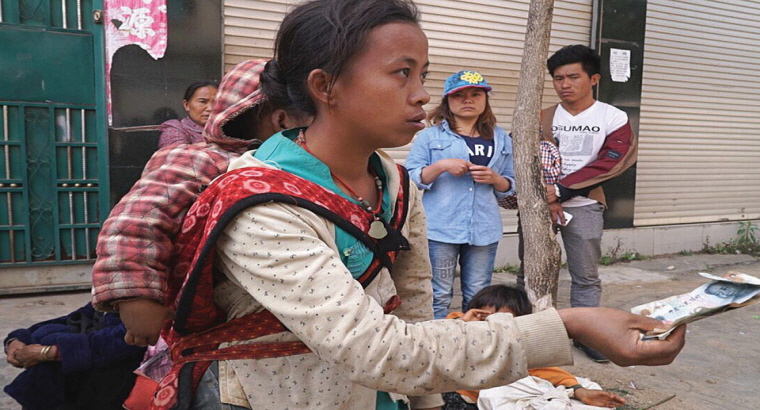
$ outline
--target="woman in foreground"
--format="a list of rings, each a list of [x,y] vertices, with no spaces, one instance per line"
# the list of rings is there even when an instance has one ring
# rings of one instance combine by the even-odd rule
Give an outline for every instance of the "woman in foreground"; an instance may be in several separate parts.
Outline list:
[[[683,345],[683,327],[665,341],[643,343],[638,340],[639,331],[654,328],[661,322],[610,309],[553,309],[517,318],[496,313],[483,322],[432,321],[432,287],[424,215],[417,191],[409,188],[406,174],[380,149],[406,145],[424,125],[424,104],[430,99],[423,86],[428,64],[428,44],[413,3],[401,0],[317,0],[299,5],[283,20],[276,41],[275,64],[294,104],[316,117],[310,127],[276,133],[254,152],[245,154],[230,165],[231,171],[208,187],[188,213],[183,228],[181,261],[189,275],[180,293],[170,342],[177,368],[165,379],[154,403],[157,409],[185,401],[182,376],[205,368],[193,398],[194,409],[220,402],[232,408],[319,408],[344,409],[403,408],[408,405],[415,409],[441,406],[440,392],[464,388],[479,389],[507,384],[525,376],[528,368],[566,364],[572,361],[568,335],[603,351],[614,361],[621,364],[669,364]]]

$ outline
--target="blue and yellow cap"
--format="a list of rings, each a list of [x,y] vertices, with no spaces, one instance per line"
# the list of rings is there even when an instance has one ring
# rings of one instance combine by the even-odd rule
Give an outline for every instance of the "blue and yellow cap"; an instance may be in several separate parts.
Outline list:
[[[450,94],[465,88],[474,87],[485,89],[487,91],[491,91],[492,89],[481,74],[472,70],[462,70],[448,77],[444,84],[443,98]]]

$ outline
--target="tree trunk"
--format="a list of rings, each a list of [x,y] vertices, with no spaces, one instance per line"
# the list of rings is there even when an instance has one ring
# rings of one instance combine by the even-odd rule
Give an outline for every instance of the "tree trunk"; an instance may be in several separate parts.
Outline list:
[[[560,262],[560,249],[553,232],[551,219],[546,200],[546,193],[543,182],[539,150],[539,125],[545,74],[545,63],[548,53],[554,0],[531,0],[516,104],[512,127],[514,159],[519,211],[524,241],[524,255],[523,262],[527,292],[535,311],[543,310],[556,305],[557,284]]]

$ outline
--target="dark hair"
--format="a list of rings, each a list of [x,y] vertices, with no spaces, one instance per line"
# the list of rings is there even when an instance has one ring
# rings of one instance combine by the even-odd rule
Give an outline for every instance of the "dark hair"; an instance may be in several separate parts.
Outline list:
[[[272,114],[275,110],[282,109],[293,119],[303,122],[308,115],[298,108],[294,107],[287,94],[286,86],[278,82],[277,65],[270,60],[265,65],[259,76],[261,94],[265,96],[264,100],[240,113],[222,126],[224,134],[230,137],[245,140],[249,140],[257,136],[264,121],[267,121],[266,117]]]
[[[568,64],[581,63],[584,71],[590,76],[601,73],[601,60],[596,51],[585,45],[575,44],[577,45],[569,45],[562,48],[553,54],[547,61],[547,67],[549,72],[553,77],[555,69]]]
[[[490,103],[490,97],[486,91],[486,103],[484,112],[479,115],[474,128],[478,131],[479,136],[487,140],[492,140],[494,135],[494,131],[497,121],[496,117],[493,112]],[[428,122],[432,125],[438,125],[445,119],[448,123],[452,131],[456,132],[456,119],[450,109],[448,102],[448,96],[445,96],[437,106],[432,109],[428,115]]]
[[[260,115],[270,114],[278,109],[282,109],[286,111],[289,116],[296,119],[303,120],[311,114],[306,112],[295,105],[289,96],[287,86],[279,81],[279,66],[274,60],[270,60],[266,64],[260,76],[261,91],[266,97],[266,101],[261,105],[266,107],[267,112]],[[262,110],[266,109],[262,106]]]
[[[253,106],[227,121],[222,127],[223,132],[226,136],[242,140],[250,140],[255,139],[262,124],[264,117],[274,111],[277,108],[272,108],[265,102]]]
[[[419,24],[419,12],[411,0],[314,0],[298,6],[285,16],[278,31],[275,42],[275,63],[279,72],[278,81],[286,87],[287,93],[294,106],[309,114],[316,115],[316,108],[307,91],[306,81],[310,72],[315,69],[323,69],[332,76],[330,89],[352,57],[359,52],[371,30],[385,24],[395,22],[406,22]]]
[[[219,86],[217,82],[211,81],[200,81],[192,84],[186,89],[183,100],[187,101],[189,102],[192,98],[197,90],[204,87],[210,86],[218,89]]]
[[[511,309],[516,317],[532,313],[532,306],[525,291],[512,286],[502,285],[492,285],[482,289],[473,296],[468,305],[469,309],[481,309],[489,306],[495,308],[497,311],[505,307]]]

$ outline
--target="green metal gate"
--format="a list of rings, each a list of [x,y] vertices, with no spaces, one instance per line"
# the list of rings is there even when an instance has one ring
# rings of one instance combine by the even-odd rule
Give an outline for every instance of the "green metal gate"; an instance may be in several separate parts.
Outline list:
[[[108,199],[106,127],[104,111],[103,27],[95,24],[92,17],[95,8],[101,7],[101,0],[0,0],[0,266],[17,266],[21,264],[50,264],[77,263],[94,260],[96,239],[102,221],[108,214]]]

